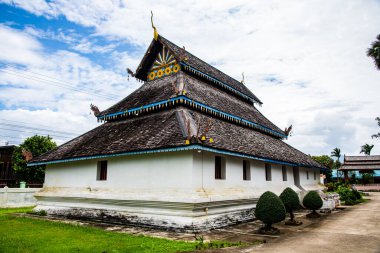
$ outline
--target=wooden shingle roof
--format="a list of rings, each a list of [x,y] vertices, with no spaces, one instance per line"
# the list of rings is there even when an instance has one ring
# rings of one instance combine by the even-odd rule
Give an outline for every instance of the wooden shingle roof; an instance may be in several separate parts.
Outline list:
[[[205,150],[225,154],[235,155],[270,162],[286,164],[294,166],[304,166],[320,168],[325,168],[311,159],[311,157],[285,143],[282,139],[287,137],[283,131],[261,114],[254,104],[262,102],[244,85],[160,36],[158,40],[152,42],[136,72],[136,78],[146,81],[142,86],[121,101],[97,115],[98,119],[106,122],[98,127],[66,143],[47,153],[33,159],[29,164],[33,165],[122,155],[169,151],[188,150]],[[160,51],[168,50],[175,55],[177,65],[180,69],[168,75],[147,81],[147,74]],[[195,129],[202,130],[205,126],[205,121],[212,125],[206,139],[201,141],[189,133]]]
[[[184,107],[179,107],[168,110],[156,112],[142,116],[138,116],[120,121],[114,121],[108,122],[60,146],[55,149],[32,160],[29,164],[51,163],[111,156],[124,155],[133,152],[144,152],[175,149],[184,150],[192,150],[195,144],[195,149],[209,148],[207,150],[224,153],[239,155],[276,163],[288,163],[289,165],[314,167],[321,168],[322,166],[303,153],[287,144],[281,140],[256,131],[197,112],[188,109]],[[186,146],[186,130],[182,129],[178,113],[183,112],[190,116],[190,121],[202,132],[205,127],[207,122],[211,121],[212,128],[207,134],[207,138],[205,142],[192,143]],[[212,138],[213,142],[208,141]]]
[[[341,170],[380,170],[380,155],[374,155],[366,156],[368,155],[364,156],[344,156],[344,161],[340,169]]]

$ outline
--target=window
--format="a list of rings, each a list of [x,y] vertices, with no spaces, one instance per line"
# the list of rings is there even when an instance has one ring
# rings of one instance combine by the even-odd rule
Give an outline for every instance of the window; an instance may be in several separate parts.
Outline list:
[[[243,160],[243,180],[251,180],[250,168],[250,164],[249,161],[245,160]]]
[[[107,180],[107,161],[98,161],[97,168],[97,180],[101,180],[102,181]]]
[[[266,177],[266,181],[270,181],[272,180],[271,175],[271,165],[269,164],[265,164],[265,171]]]
[[[4,167],[3,162],[0,162],[0,178],[5,178],[6,177],[5,170],[3,170]]]
[[[315,170],[314,173],[314,180],[317,180],[317,174]]]
[[[309,179],[309,171],[306,171],[306,175],[308,181]]]
[[[225,158],[220,156],[215,156],[215,179],[225,179]]]
[[[282,173],[283,181],[287,181],[287,168],[284,164],[282,167]]]

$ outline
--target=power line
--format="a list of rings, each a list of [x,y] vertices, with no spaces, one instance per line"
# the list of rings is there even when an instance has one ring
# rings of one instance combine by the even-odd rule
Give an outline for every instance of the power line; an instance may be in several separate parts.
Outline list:
[[[6,70],[11,71],[25,75],[28,75],[29,72],[30,73],[34,74],[32,75],[29,74],[29,77],[30,76],[35,78],[42,79],[47,81],[61,84],[69,87],[72,88],[81,90],[86,91],[86,90],[76,87],[70,83],[67,82],[53,77],[38,73],[30,71],[31,70],[22,70],[22,71],[15,67],[10,65],[6,65],[8,68],[8,69],[3,69]],[[108,94],[104,94],[101,96],[107,96],[117,98],[121,97],[120,96],[116,94],[106,93]],[[97,94],[97,92],[93,90],[93,92],[91,93]],[[40,76],[47,77],[43,78],[37,76]],[[48,80],[46,79],[47,78],[52,80]],[[9,69],[10,68],[8,67],[12,68],[13,69]],[[35,75],[38,75],[36,76],[32,76]]]
[[[41,135],[47,135],[55,137],[67,139],[71,138],[75,138],[73,137],[63,136],[54,134],[38,133],[34,131],[21,130],[17,129],[0,128],[0,129],[9,131],[20,132],[29,133]]]
[[[117,95],[110,95],[104,94],[104,95],[96,93],[94,92],[96,91],[91,92],[78,88],[71,86],[60,84],[60,82],[55,81],[33,76],[28,75],[24,73],[18,71],[6,69],[0,69],[0,71],[1,71],[5,73],[21,77],[27,79],[40,82],[43,82],[49,85],[69,89],[78,92],[103,98],[110,100],[118,100],[121,98],[113,97]]]
[[[111,100],[118,100],[114,97],[108,96],[86,91],[82,89],[70,86],[59,84],[53,84],[58,82],[56,82],[51,80],[47,80],[42,78],[31,76],[29,76],[23,73],[10,70],[0,69],[0,71],[4,72],[5,73],[21,77],[27,79],[35,81],[42,82],[46,83],[46,84],[62,88],[70,89],[70,90],[82,93],[99,97]]]
[[[31,124],[30,122],[26,122],[20,121],[12,120],[1,118],[0,117],[0,121],[8,122],[12,122],[25,125],[29,126]],[[50,128],[51,126],[41,124],[37,123],[32,123],[33,126],[37,126]],[[76,132],[75,134],[77,134]],[[0,123],[1,125],[1,122]],[[78,134],[79,136],[79,133]]]
[[[54,77],[49,76],[42,74],[34,72],[29,70],[24,70],[23,68],[22,72],[16,67],[8,64],[5,65],[5,66],[13,69],[13,71],[21,73],[27,73],[31,73],[38,76],[43,76],[56,81],[57,82],[73,87],[72,84],[69,83],[65,81],[58,79]],[[119,97],[119,95],[108,93],[107,95],[118,97]],[[74,88],[76,88],[75,86]]]
[[[19,145],[20,143],[20,142],[6,141],[1,141],[5,144],[4,145],[6,144],[7,145]]]
[[[15,136],[11,137],[13,136],[8,136],[0,135],[1,138],[9,138],[13,139],[22,140],[22,138],[20,137],[13,137]]]
[[[78,135],[78,133],[74,133],[59,131],[46,129],[40,128],[36,128],[27,126],[23,126],[12,124],[5,123],[1,123],[0,127],[1,126],[6,126],[19,128],[26,129],[41,131],[45,131],[50,132],[61,134],[68,135]]]

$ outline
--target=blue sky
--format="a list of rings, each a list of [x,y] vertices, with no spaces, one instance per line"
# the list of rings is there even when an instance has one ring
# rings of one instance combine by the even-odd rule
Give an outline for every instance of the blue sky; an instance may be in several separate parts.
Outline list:
[[[44,45],[44,50],[48,53],[52,53],[58,50],[73,50],[79,54],[104,67],[110,67],[108,59],[109,54],[89,51],[73,48],[74,43],[87,38],[90,42],[99,47],[105,47],[113,44],[112,51],[123,52],[127,51],[132,53],[143,50],[141,47],[137,47],[119,39],[112,39],[94,35],[95,31],[94,27],[85,27],[69,21],[62,15],[60,15],[55,18],[48,17],[41,15],[35,15],[23,9],[19,8],[14,5],[3,4],[0,4],[1,11],[0,23],[12,28],[22,31],[32,29],[42,33],[38,39]],[[68,36],[66,40],[59,36],[60,34]]]
[[[371,0],[362,2],[341,0],[327,1],[218,1],[218,5],[211,1],[125,1],[87,0],[83,1],[65,0],[50,1],[38,0],[22,1],[0,0],[0,125],[7,121],[13,122],[13,126],[4,127],[0,133],[0,146],[6,142],[17,143],[26,137],[47,128],[59,144],[98,125],[94,116],[90,114],[89,104],[93,103],[103,110],[127,95],[142,84],[127,76],[125,68],[135,69],[153,37],[150,25],[150,9],[155,12],[154,20],[159,33],[235,78],[239,80],[244,71],[246,84],[264,103],[260,111],[281,128],[294,124],[294,132],[287,142],[308,154],[329,154],[333,148],[338,147],[346,154],[358,154],[361,145],[368,143],[375,145],[373,153],[380,153],[380,141],[371,139],[371,135],[379,131],[374,118],[380,115],[379,109],[380,73],[365,54],[366,49],[380,31],[380,0]],[[29,132],[5,130],[14,127],[39,125]]]

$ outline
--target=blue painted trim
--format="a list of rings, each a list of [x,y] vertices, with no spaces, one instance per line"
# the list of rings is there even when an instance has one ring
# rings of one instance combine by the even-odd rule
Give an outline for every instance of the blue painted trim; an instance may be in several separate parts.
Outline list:
[[[129,114],[137,112],[141,110],[148,109],[156,106],[165,105],[169,107],[170,103],[174,106],[177,101],[183,104],[191,106],[191,104],[195,104],[197,106],[202,107],[216,114],[220,115],[225,118],[230,118],[235,120],[235,122],[243,122],[248,125],[252,126],[254,128],[264,131],[281,138],[287,138],[286,135],[278,132],[260,124],[249,121],[231,114],[227,113],[193,100],[183,95],[181,95],[174,98],[157,102],[139,107],[133,108],[127,110],[105,115],[98,117],[98,119],[107,120],[107,118],[117,117],[117,116],[125,114]],[[181,101],[188,101],[184,102]]]
[[[114,154],[97,155],[91,156],[86,156],[74,158],[63,159],[59,160],[55,160],[43,162],[32,163],[28,163],[27,166],[33,166],[50,164],[61,163],[69,162],[73,161],[77,161],[93,159],[98,159],[111,157],[115,157],[131,155],[136,155],[147,154],[165,152],[170,152],[187,150],[191,150],[192,144],[191,146],[187,146],[170,148],[158,149],[146,150],[136,151],[126,152]]]
[[[167,100],[164,100],[157,102],[149,104],[139,107],[137,107],[114,113],[108,114],[101,116],[98,117],[98,119],[103,119],[116,116],[131,113],[135,113],[133,112],[139,111],[143,109],[149,109],[155,106],[163,105],[174,102],[180,100],[180,98],[178,95],[177,97],[171,98]]]
[[[259,129],[263,131],[268,132],[279,137],[283,138],[287,138],[287,136],[286,135],[273,130],[267,127],[260,124],[249,121],[234,115],[218,110],[214,108],[198,102],[190,99],[184,96],[178,96],[181,97],[185,100],[196,105],[206,108],[207,110],[214,111],[212,112],[225,116],[223,117],[231,118],[239,122],[243,122],[249,125],[251,125],[255,127],[253,128]]]
[[[197,69],[183,62],[180,62],[181,65],[185,67],[190,69],[192,71],[197,73],[198,75],[207,77],[210,81],[211,80],[216,83],[238,94],[246,99],[250,100],[251,102],[255,102],[261,104],[263,103],[259,101],[258,100],[247,95],[241,92],[235,88],[229,85],[224,82],[220,81],[220,80],[213,77]]]
[[[27,166],[36,166],[41,165],[62,163],[69,162],[86,160],[95,159],[100,159],[104,158],[124,156],[133,155],[150,154],[154,153],[173,152],[191,150],[199,150],[211,152],[221,154],[240,157],[245,158],[249,158],[249,159],[261,161],[274,164],[278,164],[292,166],[306,167],[311,168],[325,170],[327,169],[316,167],[306,165],[287,162],[271,159],[258,157],[256,156],[248,155],[236,152],[229,151],[203,146],[198,144],[190,145],[172,148],[166,148],[149,150],[137,151],[126,152],[115,154],[98,155],[73,158],[58,160],[47,161],[45,162],[28,163]]]

